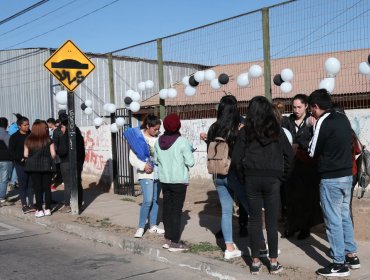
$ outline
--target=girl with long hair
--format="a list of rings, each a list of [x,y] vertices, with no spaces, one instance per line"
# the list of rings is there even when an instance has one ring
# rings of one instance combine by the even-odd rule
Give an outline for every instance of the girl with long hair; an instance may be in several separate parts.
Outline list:
[[[207,143],[214,141],[216,137],[221,137],[226,140],[229,148],[229,155],[231,158],[232,151],[236,141],[239,132],[240,116],[237,105],[237,99],[232,95],[226,95],[221,98],[217,112],[217,119],[215,123],[213,123],[209,129],[207,136]],[[232,219],[234,200],[234,191],[230,185],[230,170],[234,167],[231,167],[228,175],[223,175],[217,174],[213,179],[218,194],[222,209],[221,228],[226,247],[224,258],[229,259],[241,256],[241,252],[234,243],[233,238]]]
[[[249,227],[252,262],[250,269],[252,274],[258,274],[261,269],[262,264],[259,258],[260,254],[262,219],[262,208],[265,208],[265,218],[270,261],[269,269],[270,273],[278,273],[282,270],[282,266],[277,262],[278,252],[278,234],[277,227],[280,198],[280,185],[289,172],[290,167],[293,156],[292,148],[273,111],[272,105],[269,100],[262,96],[257,96],[252,98],[249,104],[245,125],[241,130],[236,144],[234,150],[232,160],[237,169],[239,180],[243,182],[246,191],[249,208]]]
[[[310,237],[310,228],[313,226],[323,222],[322,213],[320,205],[319,188],[319,177],[316,160],[309,157],[308,152],[309,143],[313,135],[313,128],[308,122],[310,115],[308,112],[308,97],[303,94],[298,94],[293,97],[292,106],[294,111],[289,117],[285,117],[282,123],[283,127],[289,130],[293,137],[293,150],[295,151],[294,166],[291,176],[287,181],[286,187],[287,219],[285,229],[282,237],[288,238],[293,236],[298,231],[297,239],[302,240]]]
[[[26,172],[29,172],[33,185],[36,201],[36,206],[37,210],[35,214],[36,217],[51,216],[51,210],[50,206],[51,202],[51,191],[50,187],[52,175],[55,170],[53,160],[56,156],[54,145],[51,141],[48,132],[47,122],[39,120],[34,122],[32,126],[31,133],[27,138],[24,145],[24,157],[26,160],[26,164],[25,168]],[[43,197],[45,197],[45,209],[42,208],[43,201]]]
[[[161,121],[155,114],[149,114],[144,120],[141,126],[141,131],[140,136],[144,138],[149,151],[149,156],[147,159],[141,160],[131,147],[129,154],[129,160],[131,165],[137,169],[137,176],[140,184],[143,196],[143,201],[140,210],[140,212],[138,228],[134,236],[136,238],[140,238],[143,236],[147,219],[149,220],[149,233],[163,234],[165,231],[157,226],[158,206],[158,198],[161,190],[156,176],[152,159],[154,156],[154,145],[158,138],[159,130],[161,125]]]

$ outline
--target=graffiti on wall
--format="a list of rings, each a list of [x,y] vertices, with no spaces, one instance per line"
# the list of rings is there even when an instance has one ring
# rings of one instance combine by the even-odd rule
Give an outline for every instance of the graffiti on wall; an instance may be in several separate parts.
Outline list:
[[[102,176],[110,176],[111,172],[111,168],[110,163],[112,157],[111,144],[111,136],[110,127],[107,125],[103,125],[97,129],[94,127],[82,127],[81,132],[84,138],[86,154],[85,158],[84,169],[84,173],[89,175]]]
[[[351,123],[351,125],[354,131],[362,143],[364,145],[368,147],[369,147],[370,143],[370,132],[368,128],[369,128],[370,124],[370,109],[357,109],[355,110],[346,110],[346,114],[348,117]]]

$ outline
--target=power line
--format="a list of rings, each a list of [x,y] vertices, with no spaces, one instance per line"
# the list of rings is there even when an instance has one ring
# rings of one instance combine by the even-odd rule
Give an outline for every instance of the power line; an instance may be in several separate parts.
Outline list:
[[[5,35],[23,27],[34,22],[38,21],[38,20],[47,16],[61,9],[62,9],[67,6],[73,2],[77,1],[75,0],[73,0],[69,2],[47,13],[42,15],[39,17],[33,20],[27,22],[12,29],[6,32],[0,34],[0,38],[1,37]]]
[[[1,25],[27,12],[34,9],[35,8],[43,4],[44,4],[50,0],[42,0],[35,4],[9,17],[1,21],[0,20],[0,25]]]
[[[107,4],[88,13],[83,15],[84,16],[79,17],[64,24],[54,28],[50,30],[40,34],[21,42],[5,48],[5,50],[8,50],[14,47],[30,41],[37,38],[47,34],[55,31],[59,29],[77,21],[86,17],[103,9],[121,0],[115,0]]]

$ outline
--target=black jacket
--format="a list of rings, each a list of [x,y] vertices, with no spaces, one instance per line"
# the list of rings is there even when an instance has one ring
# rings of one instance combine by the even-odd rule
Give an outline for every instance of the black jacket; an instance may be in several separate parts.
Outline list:
[[[314,150],[314,157],[318,158],[319,161],[318,170],[322,178],[326,179],[343,177],[352,175],[352,129],[349,120],[345,114],[334,111],[329,111],[330,115],[324,119],[320,127],[315,149]]]
[[[4,141],[0,139],[0,161],[12,161],[12,155],[7,146],[5,142]]]
[[[25,141],[29,134],[21,134],[19,130],[17,132],[12,135],[11,136],[9,142],[9,150],[12,154],[13,158],[14,161],[18,164],[24,165],[24,161],[21,160],[24,159],[24,145]]]
[[[293,144],[298,144],[299,148],[305,151],[307,151],[308,147],[309,147],[309,143],[313,135],[313,128],[306,125],[306,121],[310,116],[308,113],[302,123],[298,126],[298,130],[296,130],[295,117],[294,113],[293,115],[292,113],[289,117],[283,117],[282,122],[282,127],[283,127],[289,130],[292,135],[293,139]]]
[[[62,134],[58,136],[58,143],[59,145],[57,150],[56,151],[59,156],[62,163],[70,161],[69,160],[69,144],[68,131],[66,131],[65,134]],[[80,130],[77,126],[76,128],[76,142],[77,162],[79,163],[83,163],[85,158],[85,151],[84,140]]]
[[[266,138],[249,142],[247,140],[248,135],[244,126],[241,130],[235,146],[233,152],[232,160],[237,170],[239,180],[244,181],[246,176],[259,176],[276,177],[284,181],[292,169],[292,164],[294,156],[292,148],[283,130],[280,131],[279,139],[274,141]]]

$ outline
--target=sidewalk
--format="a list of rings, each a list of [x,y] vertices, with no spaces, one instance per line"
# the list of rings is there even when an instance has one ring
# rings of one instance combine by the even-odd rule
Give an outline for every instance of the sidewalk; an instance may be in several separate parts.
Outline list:
[[[19,202],[12,206],[5,206],[0,208],[0,220],[2,215],[11,216],[39,224],[43,226],[54,228],[115,247],[138,254],[145,255],[157,260],[193,270],[197,270],[201,273],[217,279],[274,279],[279,276],[269,275],[265,266],[259,276],[249,275],[248,257],[235,259],[228,261],[223,261],[223,252],[215,246],[223,246],[222,240],[216,240],[214,233],[220,229],[220,217],[204,214],[200,211],[187,210],[186,204],[184,208],[183,221],[184,228],[181,239],[190,244],[198,245],[201,250],[204,246],[200,242],[207,242],[213,245],[206,252],[192,253],[171,253],[161,248],[163,237],[146,232],[141,240],[133,238],[137,226],[140,208],[137,200],[130,197],[101,192],[95,188],[85,189],[84,198],[86,209],[78,216],[55,212],[51,217],[35,218],[33,214],[23,214]],[[329,247],[321,226],[318,226],[308,240],[298,241],[293,238],[289,240],[279,238],[279,248],[281,252],[279,260],[284,267],[284,270],[280,277],[284,279],[323,279],[314,274],[318,268],[327,264],[330,259],[326,254]],[[367,240],[357,240],[359,249],[358,253],[361,260],[361,269],[351,271],[351,276],[347,279],[370,279],[370,243],[368,238]],[[235,244],[249,256],[247,249],[248,238],[237,238],[237,223],[235,229]],[[64,192],[58,188],[53,194],[53,200],[61,200]],[[367,205],[370,210],[370,202],[366,197],[366,201],[360,200],[363,214],[369,213],[363,205]],[[357,200],[353,200],[355,208]]]

